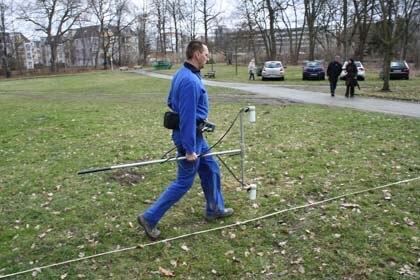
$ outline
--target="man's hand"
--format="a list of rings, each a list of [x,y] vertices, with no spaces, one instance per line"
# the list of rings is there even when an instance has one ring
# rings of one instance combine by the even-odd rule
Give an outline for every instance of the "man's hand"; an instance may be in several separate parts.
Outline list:
[[[186,153],[186,155],[185,156],[187,161],[196,161],[198,158],[197,154],[194,152],[192,153]]]

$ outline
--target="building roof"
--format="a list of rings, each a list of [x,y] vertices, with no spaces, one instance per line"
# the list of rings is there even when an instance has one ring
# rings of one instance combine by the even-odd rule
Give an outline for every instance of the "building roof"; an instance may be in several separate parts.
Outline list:
[[[4,36],[5,38],[6,43],[11,43],[12,39],[13,40],[19,39],[22,40],[26,43],[29,43],[30,41],[29,39],[25,37],[22,33],[18,32],[8,32],[2,33],[4,32],[0,32],[0,42],[4,42],[3,41]]]
[[[73,38],[76,39],[91,37],[98,37],[100,27],[98,25],[94,25],[94,26],[81,27],[81,28],[71,30],[75,32]]]

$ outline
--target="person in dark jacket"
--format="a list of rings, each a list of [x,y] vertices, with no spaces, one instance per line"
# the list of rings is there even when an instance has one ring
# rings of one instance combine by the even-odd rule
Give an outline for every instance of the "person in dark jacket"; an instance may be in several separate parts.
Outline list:
[[[346,66],[346,91],[345,96],[348,97],[354,97],[354,89],[357,84],[358,84],[357,79],[357,71],[358,71],[353,59],[351,58],[350,57]]]
[[[342,64],[338,61],[340,61],[340,56],[336,55],[335,58],[335,60],[330,63],[329,64],[327,68],[327,74],[330,85],[330,90],[331,96],[333,96],[334,97],[338,79],[342,70]]]

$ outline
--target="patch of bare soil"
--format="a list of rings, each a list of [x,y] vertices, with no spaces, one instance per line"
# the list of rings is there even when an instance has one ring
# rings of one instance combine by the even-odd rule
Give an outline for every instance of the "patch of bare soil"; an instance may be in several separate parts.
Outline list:
[[[119,170],[114,172],[108,177],[112,180],[117,181],[120,185],[125,186],[133,186],[139,183],[140,182],[145,180],[146,176],[144,173],[138,172],[131,170]]]

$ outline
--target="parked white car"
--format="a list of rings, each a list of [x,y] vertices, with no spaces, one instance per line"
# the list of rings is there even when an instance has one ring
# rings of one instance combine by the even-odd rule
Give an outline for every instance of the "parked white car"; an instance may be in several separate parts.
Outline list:
[[[284,68],[281,62],[282,61],[266,61],[263,66],[261,74],[262,78],[262,80],[271,79],[277,79],[284,80],[285,76],[285,73]]]
[[[359,61],[354,61],[354,62],[356,66],[358,71],[357,74],[357,79],[362,81],[365,80],[365,69],[361,62]],[[345,70],[348,63],[348,61],[345,61],[343,65],[341,74],[340,75],[340,79],[344,81],[347,74],[346,70]]]

